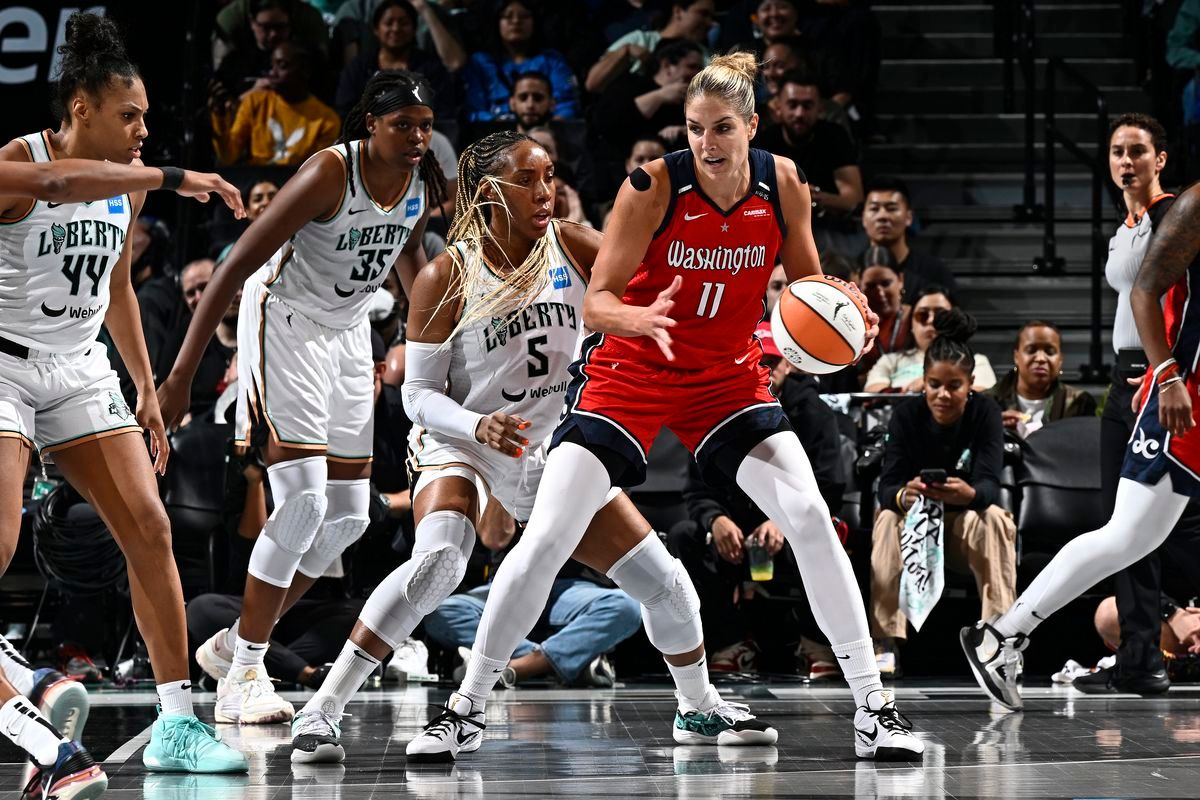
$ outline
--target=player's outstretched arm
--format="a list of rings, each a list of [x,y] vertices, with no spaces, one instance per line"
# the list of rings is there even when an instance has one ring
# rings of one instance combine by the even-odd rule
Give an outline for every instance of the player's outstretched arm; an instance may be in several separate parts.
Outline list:
[[[216,174],[195,172],[188,170],[117,164],[86,159],[63,159],[58,161],[37,163],[0,162],[0,194],[33,198],[48,202],[71,203],[96,201],[119,194],[160,189],[166,189],[207,202],[211,193],[219,194],[238,218],[244,217],[245,213],[240,194],[236,188]]]

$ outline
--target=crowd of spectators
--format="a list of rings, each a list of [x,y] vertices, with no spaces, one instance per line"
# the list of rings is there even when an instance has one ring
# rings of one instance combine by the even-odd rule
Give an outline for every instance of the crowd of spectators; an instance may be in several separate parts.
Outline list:
[[[764,62],[757,103],[761,123],[753,145],[794,159],[806,176],[814,203],[814,232],[826,272],[858,281],[881,324],[875,350],[859,364],[820,380],[797,372],[774,346],[766,323],[758,331],[776,393],[811,459],[819,486],[848,548],[855,534],[841,517],[850,503],[870,511],[854,514],[867,542],[868,608],[881,670],[899,674],[898,646],[910,633],[900,602],[901,536],[917,498],[943,503],[947,568],[973,577],[984,617],[1006,610],[1016,593],[1017,527],[999,489],[1005,438],[1024,438],[1064,418],[1097,415],[1094,394],[1063,382],[1063,339],[1052,321],[1031,320],[1016,332],[1012,369],[1002,376],[968,344],[975,322],[957,303],[955,275],[912,239],[917,208],[909,188],[900,178],[864,173],[861,155],[876,137],[873,110],[880,55],[879,29],[866,4],[852,0],[622,0],[560,4],[521,0],[347,0],[327,15],[302,0],[231,0],[217,13],[207,105],[214,163],[221,169],[243,167],[248,218],[257,219],[293,168],[338,138],[342,117],[377,70],[401,68],[422,74],[432,90],[437,130],[432,145],[452,186],[427,236],[426,251],[434,256],[453,210],[458,149],[492,130],[515,129],[540,141],[556,164],[556,216],[603,229],[616,190],[628,172],[686,144],[683,103],[688,83],[712,54],[735,46],[754,50]],[[838,675],[837,664],[811,615],[798,568],[777,526],[737,489],[708,487],[693,467],[670,477],[682,489],[673,524],[659,526],[671,550],[685,565],[702,598],[705,635],[713,669],[794,671],[813,679]],[[323,665],[338,651],[369,589],[406,558],[412,544],[411,504],[403,456],[410,426],[401,403],[407,299],[391,275],[369,313],[375,334],[377,404],[372,523],[365,537],[276,630],[271,675],[306,686],[319,685]],[[548,676],[569,685],[611,685],[615,671],[605,655],[638,631],[638,607],[602,577],[571,565],[560,575],[533,641],[522,643],[504,676],[506,686]],[[157,377],[167,374],[193,310],[241,227],[214,225],[208,256],[170,268],[164,223],[143,217],[134,230],[134,273],[150,358]],[[222,580],[188,602],[189,633],[197,643],[235,618],[249,551],[271,503],[254,450],[212,455],[228,463],[220,530],[176,531],[176,537],[213,536]],[[460,591],[431,616],[419,634],[451,665],[467,657],[492,572],[519,532],[501,515],[485,515],[473,567]],[[234,301],[204,356],[194,386],[189,424],[228,425],[235,394],[238,300]],[[857,392],[892,395],[880,417],[853,417],[827,395]],[[877,474],[864,480],[855,465],[867,434],[865,418],[887,434]],[[777,265],[765,301],[768,312],[788,281]],[[1098,611],[1097,629],[1112,644],[1114,611]],[[1174,647],[1193,632],[1178,621],[1172,642]],[[399,674],[430,671],[405,663]],[[406,643],[404,658],[425,648]]]

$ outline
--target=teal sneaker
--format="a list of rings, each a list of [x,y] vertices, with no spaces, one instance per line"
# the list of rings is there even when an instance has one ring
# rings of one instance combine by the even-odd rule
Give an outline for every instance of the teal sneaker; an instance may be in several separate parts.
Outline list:
[[[678,744],[688,745],[774,745],[779,737],[777,731],[751,714],[748,706],[722,700],[710,685],[709,692],[710,698],[716,701],[708,711],[678,709],[675,717],[673,737]]]
[[[248,772],[248,763],[245,755],[222,742],[216,730],[192,716],[162,714],[160,709],[160,714],[152,728],[150,741],[143,753],[143,764],[150,771],[208,773]]]

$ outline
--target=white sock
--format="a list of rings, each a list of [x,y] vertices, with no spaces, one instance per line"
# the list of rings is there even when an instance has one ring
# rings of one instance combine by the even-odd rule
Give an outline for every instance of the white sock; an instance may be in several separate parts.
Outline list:
[[[466,665],[466,670],[458,694],[470,700],[475,711],[483,712],[488,696],[500,678],[502,672],[508,664],[508,660],[496,660],[483,655],[477,652],[473,652]]]
[[[841,644],[833,644],[832,647],[844,676],[852,691],[857,706],[866,706],[868,693],[883,688],[871,638]]]
[[[25,697],[18,695],[6,702],[0,709],[0,727],[12,742],[30,754],[39,765],[50,766],[56,763],[59,745],[67,741],[32,705]]]
[[[381,662],[359,647],[351,641],[347,641],[322,685],[304,707],[303,712],[321,711],[336,718],[341,716],[348,702]]]
[[[32,694],[34,686],[34,679],[33,670],[27,661],[23,658],[6,638],[0,636],[0,669],[19,694],[27,697]]]
[[[226,632],[223,643],[227,652],[232,652],[236,649],[236,644],[240,631],[240,615]]]
[[[183,680],[156,685],[156,688],[163,714],[186,716],[195,716],[192,705],[192,699],[191,695],[192,685],[189,680]]]
[[[243,668],[263,665],[266,652],[269,647],[269,643],[256,643],[245,640],[239,635],[236,639],[233,661],[230,673]]]
[[[709,678],[706,659],[703,655],[699,661],[691,665],[677,666],[667,663],[668,668],[676,686],[676,695],[680,705],[686,710],[707,710],[700,707],[704,704],[709,686]]]
[[[1119,480],[1114,515],[1103,528],[1076,537],[1066,544],[1037,576],[1008,611],[992,625],[1005,639],[1018,634],[1029,634],[1042,621],[1103,579],[1134,563],[1157,548],[1166,538],[1180,518],[1188,503],[1188,498],[1174,493],[1170,476],[1165,476],[1158,484],[1151,486],[1125,478]]]

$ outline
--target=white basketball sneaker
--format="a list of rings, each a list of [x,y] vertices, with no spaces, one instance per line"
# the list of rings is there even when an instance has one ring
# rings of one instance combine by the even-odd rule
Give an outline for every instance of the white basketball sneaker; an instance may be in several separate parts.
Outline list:
[[[294,709],[291,703],[278,696],[270,679],[262,665],[250,665],[230,672],[228,676],[219,680],[217,691],[217,701],[214,714],[217,723],[262,724],[292,721],[294,714]]]
[[[856,755],[860,758],[881,761],[920,761],[924,750],[924,743],[911,733],[912,725],[896,708],[892,693],[887,690],[873,690],[866,696],[867,705],[858,707],[854,719]]]
[[[227,644],[228,627],[220,630],[198,647],[195,653],[195,659],[204,672],[215,680],[225,679],[232,667],[233,657],[233,651]]]
[[[1028,646],[1029,638],[1023,634],[1005,638],[993,626],[995,618],[960,629],[960,642],[974,676],[982,689],[998,704],[1011,711],[1020,711],[1023,706],[1018,680],[1023,672],[1023,662],[1022,651]]]
[[[482,743],[482,733],[485,728],[483,711],[475,711],[472,700],[455,692],[447,702],[442,712],[429,722],[422,733],[407,745],[406,754],[409,762],[453,762],[459,753],[477,751]]]

